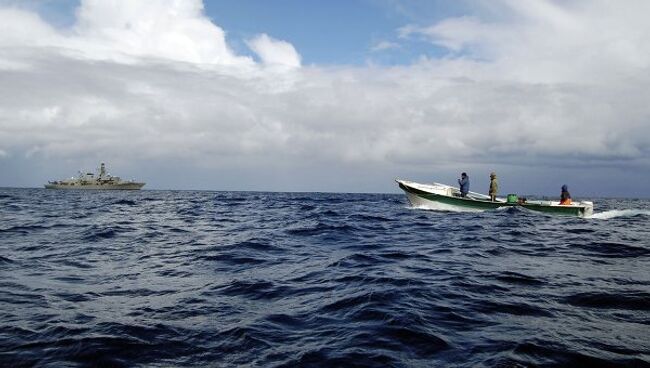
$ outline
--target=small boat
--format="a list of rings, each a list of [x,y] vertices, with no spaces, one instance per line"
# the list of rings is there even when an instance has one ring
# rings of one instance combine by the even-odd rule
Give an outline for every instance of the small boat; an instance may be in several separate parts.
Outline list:
[[[66,189],[89,190],[139,190],[146,184],[142,182],[137,182],[130,180],[123,180],[119,177],[108,174],[104,163],[102,162],[98,171],[98,175],[88,172],[86,173],[80,172],[78,177],[74,177],[67,179],[51,181],[43,186],[47,189]]]
[[[505,207],[513,207],[517,206],[536,211],[552,214],[586,217],[593,215],[593,202],[585,201],[573,203],[569,205],[560,205],[558,201],[518,199],[516,195],[511,194],[505,199],[499,198],[495,201],[491,201],[489,196],[473,192],[469,192],[466,197],[461,197],[459,189],[448,185],[438,183],[424,184],[403,180],[396,180],[399,186],[405,192],[411,206],[435,210],[477,212]]]

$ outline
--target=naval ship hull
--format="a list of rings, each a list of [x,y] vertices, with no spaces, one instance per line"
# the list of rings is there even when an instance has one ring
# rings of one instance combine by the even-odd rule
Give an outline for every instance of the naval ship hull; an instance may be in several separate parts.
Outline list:
[[[86,184],[82,185],[70,184],[65,185],[61,184],[46,184],[43,186],[47,189],[79,190],[138,190],[142,188],[146,183],[122,183],[120,184]]]

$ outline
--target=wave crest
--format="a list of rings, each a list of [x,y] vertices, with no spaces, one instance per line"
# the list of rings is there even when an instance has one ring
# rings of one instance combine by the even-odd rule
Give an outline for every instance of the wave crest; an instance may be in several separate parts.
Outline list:
[[[613,210],[597,213],[595,213],[588,218],[599,219],[611,219],[621,217],[649,216],[650,216],[650,210],[636,209],[626,209],[622,210]]]

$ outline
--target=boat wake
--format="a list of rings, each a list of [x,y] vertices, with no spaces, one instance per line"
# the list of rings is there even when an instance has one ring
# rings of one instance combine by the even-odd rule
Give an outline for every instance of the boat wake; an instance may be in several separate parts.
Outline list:
[[[621,217],[632,217],[641,215],[646,216],[650,216],[650,210],[634,209],[627,209],[623,210],[613,210],[597,213],[595,213],[588,218],[599,219],[611,219]]]

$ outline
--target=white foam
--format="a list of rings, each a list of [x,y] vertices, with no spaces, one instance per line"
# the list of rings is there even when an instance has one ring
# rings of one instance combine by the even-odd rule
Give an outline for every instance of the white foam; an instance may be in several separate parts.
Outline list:
[[[623,210],[612,210],[593,214],[587,218],[600,219],[609,219],[621,217],[630,217],[638,215],[645,215],[650,216],[650,210],[632,209],[627,209]]]

